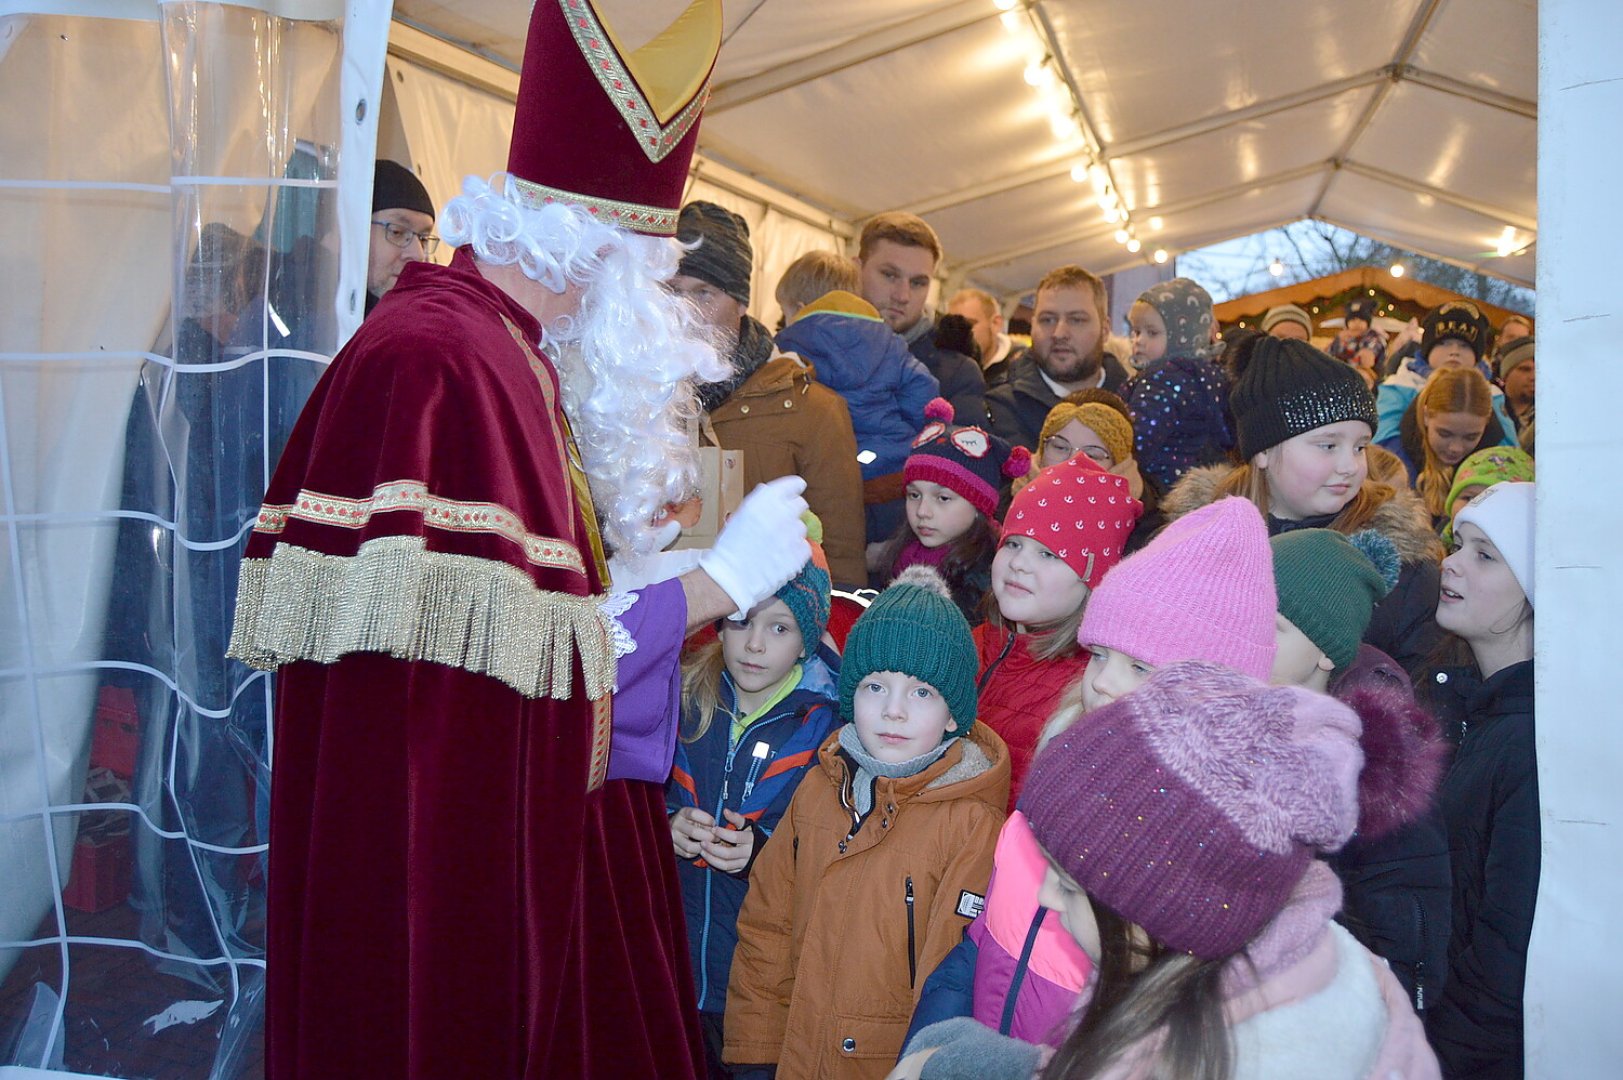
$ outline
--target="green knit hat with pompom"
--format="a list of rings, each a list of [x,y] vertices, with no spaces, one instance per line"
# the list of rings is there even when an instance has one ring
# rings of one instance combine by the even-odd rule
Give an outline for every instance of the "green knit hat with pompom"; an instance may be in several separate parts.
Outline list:
[[[969,733],[978,709],[976,648],[967,621],[951,597],[950,590],[938,573],[926,566],[912,566],[903,571],[870,605],[850,630],[841,662],[839,689],[841,717],[849,723],[853,718],[855,692],[861,681],[874,672],[891,671],[904,673],[935,688],[946,702],[955,725],[943,734],[943,741]]]
[[[1289,620],[1330,659],[1338,671],[1353,663],[1375,606],[1396,584],[1400,561],[1392,541],[1372,529],[1348,537],[1328,529],[1301,529],[1277,535],[1271,539],[1279,613]]]

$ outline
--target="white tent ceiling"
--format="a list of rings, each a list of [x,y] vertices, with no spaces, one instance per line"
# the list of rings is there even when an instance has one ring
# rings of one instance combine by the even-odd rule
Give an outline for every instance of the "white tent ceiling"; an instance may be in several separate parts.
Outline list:
[[[1145,263],[1157,247],[1175,253],[1312,216],[1412,250],[1532,285],[1534,273],[1537,58],[1535,0],[1237,0],[1224,4],[1177,0],[1038,0],[1005,13],[997,0],[730,0],[712,100],[701,129],[701,152],[849,222],[897,207],[919,212],[941,232],[951,271],[1006,295],[1028,288],[1052,265],[1075,261],[1104,274]],[[528,7],[480,0],[396,0],[397,18],[515,68],[521,59]],[[1090,183],[1072,181],[1071,168],[1091,154],[1104,164],[1143,246],[1137,254],[1118,244]],[[681,9],[685,0],[596,0],[629,45],[647,40]],[[1050,128],[1054,102],[1079,103],[1078,126],[1062,139]],[[1027,84],[1023,70],[1047,55],[1056,74],[1048,92]],[[1517,253],[1496,255],[1509,225]]]

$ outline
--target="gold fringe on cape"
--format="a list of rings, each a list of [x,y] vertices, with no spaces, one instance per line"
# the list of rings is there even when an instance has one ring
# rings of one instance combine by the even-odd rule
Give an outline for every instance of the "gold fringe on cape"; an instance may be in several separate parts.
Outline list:
[[[500,561],[427,551],[423,538],[402,536],[368,540],[354,556],[332,556],[281,542],[269,558],[243,560],[229,656],[266,671],[297,660],[331,663],[352,652],[380,652],[405,660],[439,663],[495,678],[526,697],[566,700],[572,697],[574,660],[579,656],[588,700],[611,693],[617,673],[607,620],[597,598],[539,590],[524,571]]]

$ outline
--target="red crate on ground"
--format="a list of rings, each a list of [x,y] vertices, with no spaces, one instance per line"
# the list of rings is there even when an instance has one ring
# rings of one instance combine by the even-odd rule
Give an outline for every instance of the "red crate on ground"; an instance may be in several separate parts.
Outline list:
[[[140,742],[140,721],[133,689],[104,685],[100,691],[96,712],[90,760],[90,768],[105,768],[127,781],[131,779],[135,770]]]
[[[132,873],[131,836],[127,831],[119,834],[81,837],[75,846],[69,885],[63,892],[63,904],[76,910],[89,913],[97,913],[123,903],[129,895]]]

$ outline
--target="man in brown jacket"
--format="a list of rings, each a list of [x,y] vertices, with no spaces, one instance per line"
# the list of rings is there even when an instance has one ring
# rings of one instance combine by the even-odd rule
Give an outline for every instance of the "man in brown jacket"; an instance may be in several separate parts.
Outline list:
[[[796,355],[778,352],[766,327],[747,313],[753,257],[747,225],[741,217],[715,204],[696,200],[682,208],[677,235],[685,244],[699,243],[684,255],[670,286],[693,303],[702,319],[727,339],[735,374],[728,380],[699,387],[699,396],[723,449],[743,451],[745,490],[785,475],[801,475],[807,483],[804,498],[823,523],[823,545],[835,586],[853,588],[866,585],[862,483],[856,440],[844,399],[816,381],[814,368]]]

